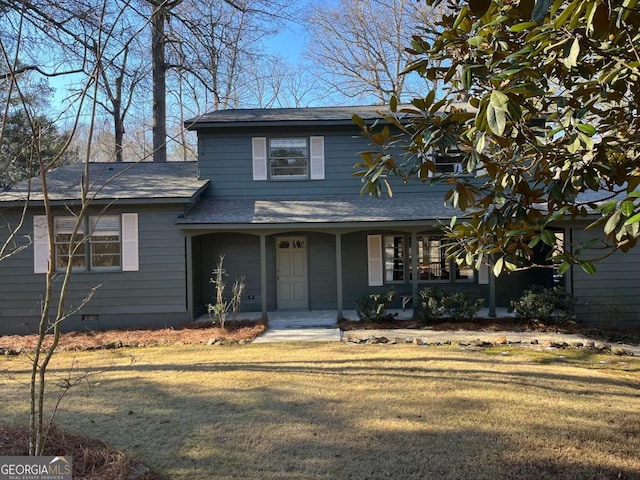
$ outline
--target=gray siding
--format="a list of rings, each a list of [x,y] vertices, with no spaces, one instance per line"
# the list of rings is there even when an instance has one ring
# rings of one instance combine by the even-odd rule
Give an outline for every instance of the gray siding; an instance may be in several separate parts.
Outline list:
[[[76,272],[72,274],[67,303],[69,308],[77,308],[91,290],[95,288],[95,293],[89,303],[65,322],[63,329],[100,329],[121,326],[154,326],[175,325],[190,319],[186,304],[186,281],[185,243],[184,234],[174,226],[175,219],[183,210],[149,207],[138,209],[139,271],[131,272]],[[0,333],[32,331],[36,328],[45,288],[45,274],[33,274],[33,246],[0,263]],[[23,235],[32,235],[33,217],[31,212],[22,231]],[[99,320],[86,322],[80,320],[82,314],[99,315]],[[131,212],[135,209],[111,209],[109,213]],[[62,276],[57,276],[54,288],[59,292]],[[65,211],[61,210],[54,214],[64,215]]]
[[[215,131],[207,130],[199,132],[199,178],[207,178],[213,181],[206,195],[218,197],[277,198],[300,198],[311,196],[359,195],[362,186],[360,178],[354,177],[354,164],[360,161],[359,152],[371,149],[367,140],[359,136],[357,129],[326,127],[320,130],[290,128],[284,131],[271,128],[256,130]],[[257,136],[324,136],[325,162],[325,180],[292,180],[252,181],[252,138]],[[396,190],[402,194],[413,193],[424,193],[426,186],[419,182],[403,184],[397,178],[389,179]],[[441,185],[432,188],[445,190]]]
[[[307,236],[308,242],[309,298],[309,305],[311,310],[322,310],[335,309],[337,304],[336,268],[335,239],[335,235],[316,233]]]
[[[580,267],[574,267],[572,273],[573,294],[576,298],[576,315],[579,322],[593,325],[617,328],[640,328],[640,268],[640,247],[636,247],[627,253],[618,252],[596,264],[597,272],[593,275],[586,274]],[[598,233],[592,230],[588,231],[576,228],[573,233],[573,240],[575,244],[591,239]],[[602,251],[593,251],[593,257],[601,256]]]
[[[225,233],[204,235],[195,239],[200,245],[201,256],[199,260],[202,274],[199,283],[200,296],[195,299],[196,307],[205,311],[207,304],[215,303],[216,294],[215,285],[211,282],[213,271],[217,266],[221,255],[224,255],[223,267],[226,275],[225,279],[227,298],[231,293],[232,286],[236,278],[245,277],[245,290],[241,311],[260,311],[262,299],[261,295],[260,244],[260,237],[254,235]],[[273,272],[272,259],[268,263],[268,283],[272,286],[274,276]],[[268,303],[273,309],[273,289],[270,288]],[[267,247],[268,252],[272,249]]]

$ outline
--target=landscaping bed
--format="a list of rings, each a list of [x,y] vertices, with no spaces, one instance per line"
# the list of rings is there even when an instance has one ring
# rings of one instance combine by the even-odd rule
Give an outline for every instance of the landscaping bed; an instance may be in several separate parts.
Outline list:
[[[162,345],[240,343],[249,342],[266,330],[266,322],[259,320],[243,320],[239,321],[227,321],[224,329],[209,322],[196,322],[175,328],[151,329],[121,329],[102,331],[94,331],[70,332],[61,334],[58,347],[59,351],[110,349],[125,347],[144,347]],[[33,351],[37,344],[38,335],[34,334],[27,335],[0,336],[0,354],[10,355]],[[52,338],[49,334],[45,341],[45,346],[52,342]]]
[[[110,448],[100,441],[81,436],[69,434],[54,426],[48,433],[43,456],[72,456],[72,477],[77,480],[113,480],[117,479],[136,480],[158,480],[162,477],[120,450]],[[29,438],[27,428],[0,425],[0,456],[27,456],[29,449]]]

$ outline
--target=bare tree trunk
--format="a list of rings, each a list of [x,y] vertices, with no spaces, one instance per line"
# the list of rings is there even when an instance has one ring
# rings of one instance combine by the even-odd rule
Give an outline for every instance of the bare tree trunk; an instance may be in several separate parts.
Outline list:
[[[165,2],[160,1],[158,2],[152,2],[153,6],[152,17],[151,21],[152,25],[152,69],[153,85],[152,89],[153,101],[153,121],[152,125],[153,139],[153,162],[166,162],[167,158],[166,141],[167,134],[166,125],[166,74],[165,51],[165,38],[166,6]]]

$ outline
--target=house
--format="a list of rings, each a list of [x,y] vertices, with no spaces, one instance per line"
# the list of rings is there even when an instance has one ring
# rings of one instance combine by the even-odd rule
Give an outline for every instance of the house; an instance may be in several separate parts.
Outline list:
[[[440,225],[456,213],[443,202],[445,186],[394,183],[394,198],[376,199],[360,194],[361,181],[353,175],[353,166],[369,145],[352,121],[353,112],[369,122],[379,119],[378,107],[321,107],[293,109],[249,109],[212,112],[186,123],[198,136],[198,162],[91,164],[90,178],[94,200],[83,227],[89,242],[76,254],[69,297],[71,306],[82,307],[65,321],[65,329],[96,329],[120,327],[177,325],[200,317],[215,297],[211,277],[221,255],[229,281],[243,276],[246,286],[241,309],[264,314],[278,310],[335,310],[337,318],[353,308],[359,295],[396,290],[396,307],[414,297],[421,287],[434,285],[446,290],[471,289],[484,296],[490,308],[505,306],[532,283],[551,286],[558,282],[579,298],[578,315],[591,322],[602,321],[615,304],[627,323],[636,325],[640,317],[638,254],[615,255],[600,265],[596,278],[575,269],[559,279],[550,269],[529,270],[493,278],[487,270],[461,269],[443,255]],[[54,212],[55,241],[53,256],[48,249],[39,180],[31,181],[29,207],[16,244],[25,248],[0,263],[0,334],[34,330],[40,313],[47,261],[62,269],[70,259],[65,243],[77,204],[83,165],[73,165],[50,172],[49,184]],[[0,194],[0,213],[4,225],[17,224],[30,186],[24,183]],[[558,224],[557,237],[576,240],[585,235],[583,223]],[[457,169],[458,156],[438,159],[443,170]],[[96,292],[86,306],[81,303],[89,291]]]

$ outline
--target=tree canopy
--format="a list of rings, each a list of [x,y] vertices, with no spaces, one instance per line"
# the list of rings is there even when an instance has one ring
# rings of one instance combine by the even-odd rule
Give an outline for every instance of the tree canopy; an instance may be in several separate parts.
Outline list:
[[[356,175],[361,175],[367,192],[380,195],[387,175],[400,175],[405,181],[444,182],[450,186],[445,199],[465,213],[444,228],[455,244],[450,251],[458,262],[479,266],[483,262],[491,263],[495,274],[515,270],[531,264],[536,246],[557,244],[552,228],[560,220],[590,220],[594,239],[587,244],[564,246],[564,251],[554,250],[553,259],[562,272],[578,262],[586,272],[595,272],[594,263],[618,250],[626,251],[636,245],[640,229],[640,147],[640,6],[637,0],[469,0],[450,4],[451,14],[444,15],[434,31],[416,31],[409,49],[417,58],[406,70],[444,83],[446,90],[431,91],[404,107],[392,99],[388,118],[401,132],[400,136],[359,123],[377,149],[364,153]],[[460,148],[465,152],[464,172],[437,175],[431,152]],[[403,161],[388,154],[388,146],[399,143],[402,137],[410,139]],[[436,41],[428,41],[436,33]]]

